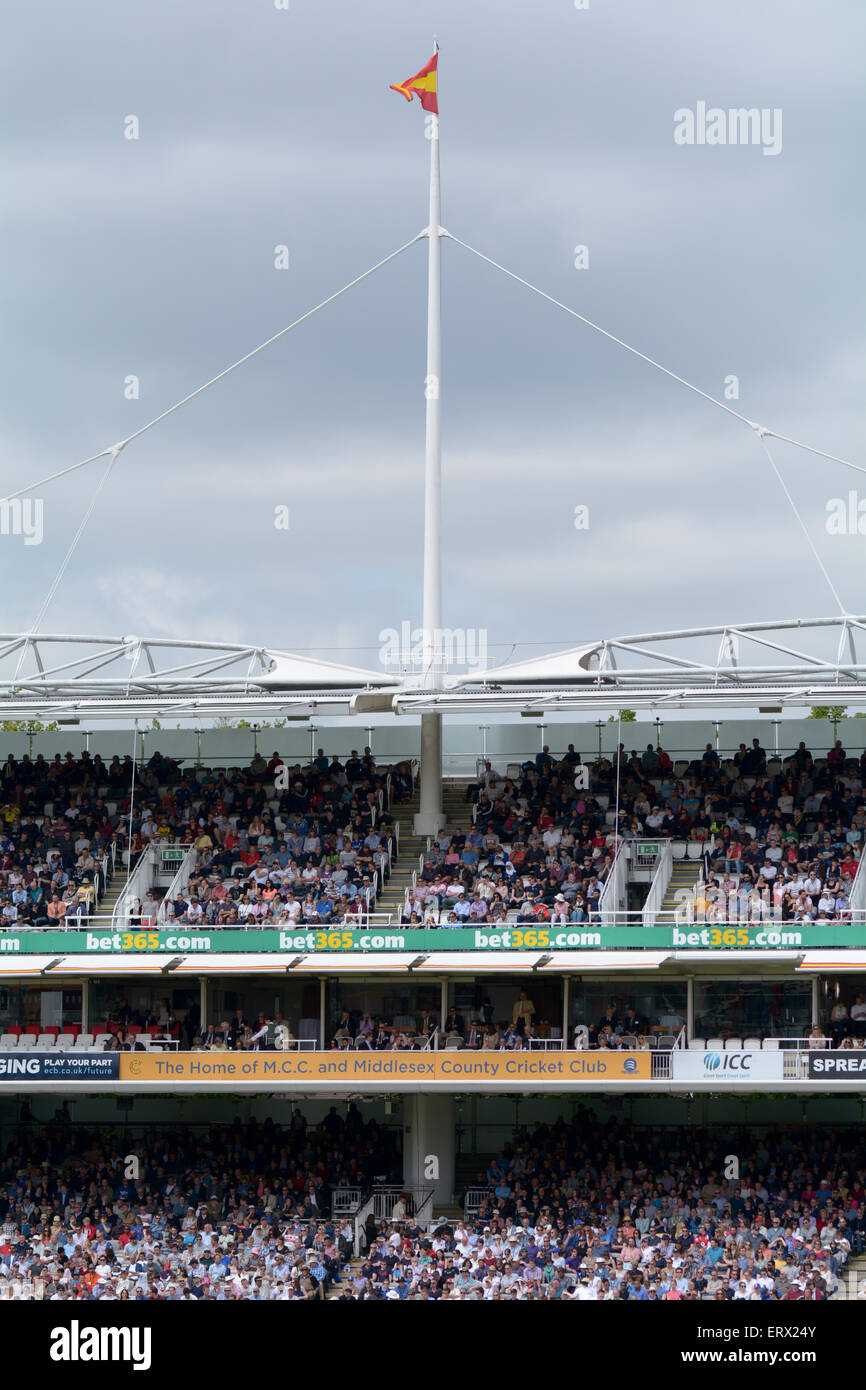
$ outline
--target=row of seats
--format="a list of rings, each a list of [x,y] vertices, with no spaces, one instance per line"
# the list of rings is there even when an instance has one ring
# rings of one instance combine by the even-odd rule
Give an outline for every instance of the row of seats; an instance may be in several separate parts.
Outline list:
[[[758,1037],[732,1037],[727,1038],[693,1039],[689,1040],[688,1045],[689,1050],[705,1051],[736,1051],[779,1050],[783,1040],[777,1037],[769,1037],[762,1039]],[[825,1045],[829,1046],[829,1040]]]
[[[0,1036],[0,1052],[19,1051],[27,1050],[42,1053],[53,1051],[104,1051],[111,1035],[107,1031],[95,1035],[88,1032],[79,1032],[76,1036],[66,1031],[57,1035],[47,1032],[43,1033],[38,1036],[32,1033],[18,1035],[8,1032]],[[135,1040],[147,1049],[153,1048],[162,1050],[162,1041],[156,1041],[149,1033],[143,1033]]]
[[[28,1036],[32,1035],[38,1037],[43,1034],[58,1036],[61,1032],[77,1036],[82,1030],[79,1024],[69,1024],[62,1027],[54,1025],[43,1027],[38,1024],[8,1025],[4,1035]],[[157,1025],[152,1025],[145,1029],[142,1025],[129,1024],[126,1029],[130,1037],[136,1037],[144,1032],[153,1037],[162,1034],[167,1030]],[[90,1031],[95,1036],[117,1032],[121,1025],[117,1023],[94,1024]]]

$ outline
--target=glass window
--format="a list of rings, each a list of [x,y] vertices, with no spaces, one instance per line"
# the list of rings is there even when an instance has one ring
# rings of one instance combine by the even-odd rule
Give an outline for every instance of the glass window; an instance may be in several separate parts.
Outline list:
[[[474,1021],[481,1025],[493,1024],[502,1030],[521,1016],[532,1025],[537,1037],[560,1037],[562,1028],[562,980],[555,976],[543,977],[535,974],[529,977],[481,977],[470,981],[454,980],[449,984],[449,1007],[453,1005],[467,1028]]]
[[[0,989],[0,1027],[36,1025],[44,1029],[52,1026],[62,1028],[73,1024],[82,1025],[82,988],[59,985],[50,986],[4,983]]]
[[[618,1020],[624,1019],[628,1009],[633,1007],[643,1027],[656,1032],[676,1032],[686,1024],[687,1002],[687,987],[685,981],[640,977],[632,978],[613,977],[605,979],[573,980],[571,986],[571,1025],[598,1026],[606,1020],[611,1006]]]
[[[345,1011],[350,1014],[350,1030],[354,1035],[366,1014],[374,1027],[380,1022],[411,1031],[420,1029],[422,1011],[426,1009],[438,1024],[441,1000],[441,989],[438,983],[398,979],[377,979],[369,977],[332,980],[328,985],[326,1015],[329,1037],[336,1029]]]
[[[812,1025],[812,985],[810,979],[789,979],[783,980],[694,980],[695,1037],[801,1037]]]

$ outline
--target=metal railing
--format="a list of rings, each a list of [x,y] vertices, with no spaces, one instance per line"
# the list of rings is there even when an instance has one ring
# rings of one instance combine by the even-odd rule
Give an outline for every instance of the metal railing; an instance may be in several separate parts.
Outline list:
[[[331,1217],[341,1217],[353,1216],[359,1211],[365,1192],[359,1187],[335,1187],[331,1193]]]
[[[155,869],[156,846],[151,842],[142,852],[114,906],[111,925],[120,927],[121,922],[129,919],[132,907],[136,899],[144,900],[147,891],[152,885]]]
[[[160,926],[166,921],[166,905],[187,888],[192,870],[197,861],[198,853],[192,843],[188,846],[163,844],[160,848],[160,852],[167,849],[183,849],[184,853],[173,878],[160,902],[157,914],[157,922]]]
[[[642,912],[642,925],[648,927],[654,926],[671,878],[672,868],[672,842],[668,840],[658,842],[659,847],[654,875]],[[632,849],[639,856],[641,842],[633,842]]]
[[[612,925],[617,916],[626,910],[628,877],[627,872],[629,850],[626,842],[620,840],[616,851],[611,869],[604,884],[598,905],[598,918],[604,926]]]

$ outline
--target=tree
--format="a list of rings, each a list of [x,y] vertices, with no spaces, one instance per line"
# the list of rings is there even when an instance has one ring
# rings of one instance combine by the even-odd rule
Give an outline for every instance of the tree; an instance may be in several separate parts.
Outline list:
[[[635,722],[637,717],[635,711],[630,709],[622,709],[615,715],[610,715],[608,719],[608,723],[626,723]]]
[[[31,735],[43,732],[54,732],[59,730],[60,726],[55,720],[45,724],[35,720],[2,720],[0,724],[0,731],[7,733],[23,733]]]

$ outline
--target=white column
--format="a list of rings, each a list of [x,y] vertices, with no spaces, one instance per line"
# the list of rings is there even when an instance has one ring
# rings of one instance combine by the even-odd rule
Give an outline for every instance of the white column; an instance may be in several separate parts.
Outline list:
[[[417,835],[434,835],[446,824],[442,804],[442,716],[428,713],[421,716],[421,740],[419,812],[414,816],[414,830]]]
[[[692,976],[687,977],[687,1000],[686,1004],[687,1010],[686,1022],[687,1034],[687,1038],[690,1042],[695,1036],[694,1029],[694,980]]]
[[[423,687],[433,691],[441,685],[442,582],[441,574],[441,219],[438,115],[432,114],[424,127],[430,143],[430,166],[428,240],[428,284],[425,463],[425,509],[423,599]],[[416,834],[435,834],[444,823],[442,808],[442,719],[440,714],[423,714],[421,735],[420,802],[414,825]]]
[[[448,978],[443,978],[440,983],[440,1012],[439,1035],[439,1047],[444,1046],[444,1026],[448,1013]]]
[[[453,1096],[437,1094],[433,1095],[411,1094],[404,1098],[403,1176],[406,1186],[415,1190],[432,1187],[434,1191],[433,1203],[437,1206],[453,1203],[455,1178],[455,1101]]]

